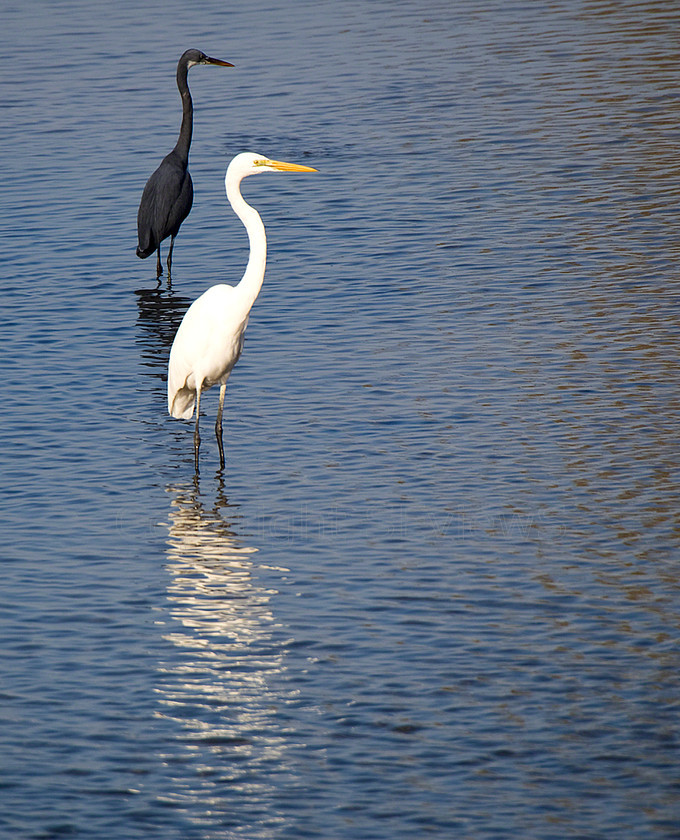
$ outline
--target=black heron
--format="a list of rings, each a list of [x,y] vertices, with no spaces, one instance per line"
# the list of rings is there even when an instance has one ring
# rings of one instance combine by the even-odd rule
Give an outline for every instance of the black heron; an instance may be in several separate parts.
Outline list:
[[[157,278],[162,274],[160,247],[162,241],[170,235],[171,241],[167,259],[168,276],[170,280],[173,245],[181,224],[190,212],[193,201],[193,185],[188,169],[188,159],[193,127],[193,104],[187,81],[188,70],[194,65],[207,64],[233,68],[231,63],[207,56],[199,50],[189,48],[180,58],[177,67],[177,84],[182,100],[182,120],[178,139],[174,148],[164,159],[147,181],[141,199],[137,217],[138,239],[137,256],[143,259],[157,251]]]

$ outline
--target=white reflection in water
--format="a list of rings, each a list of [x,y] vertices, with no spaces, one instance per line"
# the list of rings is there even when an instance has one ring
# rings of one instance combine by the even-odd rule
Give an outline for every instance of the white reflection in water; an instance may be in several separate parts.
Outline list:
[[[269,602],[276,593],[259,585],[253,574],[253,557],[257,549],[242,542],[233,531],[238,518],[237,508],[228,503],[222,486],[206,505],[195,483],[168,486],[171,497],[167,551],[169,613],[175,624],[165,638],[175,646],[178,655],[161,666],[160,702],[163,716],[177,725],[180,749],[163,757],[174,777],[166,801],[187,808],[190,819],[206,824],[225,824],[224,815],[228,814],[228,825],[267,836],[266,824],[279,824],[271,799],[287,774],[285,734],[276,715],[290,699],[289,692],[282,690],[285,648],[271,637],[274,620]]]

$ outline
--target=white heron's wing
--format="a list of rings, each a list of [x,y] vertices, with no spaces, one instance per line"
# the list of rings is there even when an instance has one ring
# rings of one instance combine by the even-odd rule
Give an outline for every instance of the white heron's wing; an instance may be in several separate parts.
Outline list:
[[[180,325],[171,348],[168,372],[168,411],[174,418],[189,419],[193,416],[196,390],[200,385],[202,391],[218,382],[225,381],[240,355],[243,343],[243,333],[247,324],[248,317],[240,304],[240,297],[235,288],[224,283],[210,288],[189,307]]]

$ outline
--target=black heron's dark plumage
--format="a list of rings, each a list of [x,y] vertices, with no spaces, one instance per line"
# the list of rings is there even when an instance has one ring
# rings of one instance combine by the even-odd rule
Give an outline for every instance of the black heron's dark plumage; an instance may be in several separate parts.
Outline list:
[[[174,240],[182,223],[189,213],[193,202],[193,185],[188,169],[188,159],[193,127],[193,104],[187,81],[188,69],[197,64],[210,64],[220,66],[234,66],[228,62],[209,57],[199,50],[189,49],[180,57],[177,67],[177,84],[182,100],[182,121],[178,139],[174,148],[164,159],[145,185],[138,212],[138,239],[137,256],[143,259],[157,251],[157,277],[162,274],[160,251],[160,243],[170,235],[171,242],[167,260],[168,272],[170,277]]]

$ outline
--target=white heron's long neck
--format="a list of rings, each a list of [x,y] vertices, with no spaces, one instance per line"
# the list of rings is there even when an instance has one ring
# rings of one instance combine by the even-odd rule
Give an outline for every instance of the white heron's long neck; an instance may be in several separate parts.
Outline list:
[[[226,182],[226,190],[228,199],[233,209],[246,228],[249,238],[250,250],[248,263],[244,274],[237,287],[242,294],[249,310],[257,297],[263,282],[266,264],[266,235],[264,225],[258,212],[243,199],[240,190],[240,180],[227,173]]]

